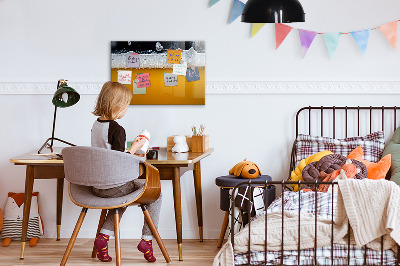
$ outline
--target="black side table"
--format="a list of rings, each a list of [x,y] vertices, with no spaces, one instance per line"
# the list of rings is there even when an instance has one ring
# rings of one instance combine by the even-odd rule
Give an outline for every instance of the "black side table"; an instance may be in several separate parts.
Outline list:
[[[242,178],[231,175],[221,176],[216,178],[215,181],[216,185],[220,187],[220,209],[225,212],[225,214],[217,247],[220,248],[224,239],[229,220],[230,210],[230,196],[229,198],[230,190],[233,189],[238,183],[249,181],[249,179]],[[268,193],[267,206],[272,203],[275,199],[275,186],[271,186],[268,188]],[[261,181],[265,182],[266,180],[273,181],[271,177],[267,175],[262,175],[254,179],[251,179],[253,181]]]

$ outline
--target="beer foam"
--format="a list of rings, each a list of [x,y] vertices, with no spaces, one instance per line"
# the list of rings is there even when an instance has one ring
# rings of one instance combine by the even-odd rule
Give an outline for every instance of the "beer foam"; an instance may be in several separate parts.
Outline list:
[[[140,64],[140,68],[150,69],[155,68],[173,68],[173,64],[167,62],[167,53],[161,53],[159,54],[139,54]],[[205,67],[205,53],[199,53],[195,51],[193,47],[188,50],[182,50],[181,62],[187,62],[188,68],[193,67]],[[111,67],[120,69],[123,68],[128,68],[126,64],[126,56],[133,53],[129,52],[130,53],[111,54]]]

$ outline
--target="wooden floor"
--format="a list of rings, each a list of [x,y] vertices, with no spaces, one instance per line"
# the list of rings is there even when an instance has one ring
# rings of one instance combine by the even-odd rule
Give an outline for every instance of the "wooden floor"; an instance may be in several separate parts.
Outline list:
[[[154,240],[153,247],[157,260],[155,264],[150,264],[143,258],[143,254],[136,249],[136,247],[140,240],[121,240],[122,254],[122,265],[167,265],[171,266],[176,265],[212,265],[213,259],[219,250],[216,248],[217,244],[217,240],[204,240],[204,242],[199,242],[199,240],[183,240],[183,261],[178,261],[178,252],[176,240],[163,240],[172,261],[169,265],[166,263],[156,242]],[[20,242],[12,241],[9,247],[4,247],[0,246],[0,265],[4,266],[13,265],[59,265],[68,243],[69,239],[63,239],[59,242],[54,239],[40,239],[36,247],[26,247],[24,260],[19,260],[20,248]],[[93,240],[89,239],[77,239],[70,255],[67,265],[115,265],[114,259],[114,244],[112,238],[110,242],[109,253],[113,258],[113,262],[109,263],[100,262],[99,260],[91,258],[91,253],[93,245]]]

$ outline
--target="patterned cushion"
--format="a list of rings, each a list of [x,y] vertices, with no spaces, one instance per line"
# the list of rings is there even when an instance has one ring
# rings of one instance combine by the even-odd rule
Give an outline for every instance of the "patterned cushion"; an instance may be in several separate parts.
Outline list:
[[[297,165],[303,159],[316,153],[324,150],[328,150],[334,153],[339,154],[346,156],[354,149],[358,146],[361,146],[364,151],[364,159],[372,162],[376,162],[380,160],[384,147],[384,135],[383,131],[379,131],[370,134],[363,137],[354,137],[342,139],[335,139],[327,137],[312,136],[308,135],[299,134],[296,140],[295,155],[295,164]]]

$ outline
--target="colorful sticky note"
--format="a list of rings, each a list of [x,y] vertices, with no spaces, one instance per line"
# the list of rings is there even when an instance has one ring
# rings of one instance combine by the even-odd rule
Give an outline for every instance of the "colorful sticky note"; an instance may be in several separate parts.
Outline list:
[[[144,95],[143,94],[145,95],[147,91],[146,87],[140,88],[137,87],[137,83],[133,82],[133,94],[140,94]]]
[[[132,82],[132,71],[122,70],[118,70],[118,82],[122,84],[131,84]]]
[[[198,67],[194,67],[196,68],[191,68],[187,69],[186,76],[187,82],[195,81],[200,80],[199,74]]]
[[[138,54],[137,53],[134,53],[126,55],[126,63],[127,67],[134,68],[139,68],[140,66],[140,59]]]
[[[141,74],[137,74],[136,77],[138,80],[137,87],[140,88],[147,87],[151,87],[150,78],[150,74],[148,73],[143,73]]]
[[[164,73],[164,79],[165,85],[166,87],[171,86],[178,86],[178,79],[176,74],[170,73]]]
[[[181,56],[181,50],[173,50],[169,49],[168,51],[167,49],[167,63],[178,64],[180,64]]]
[[[173,74],[180,75],[181,75],[185,76],[186,74],[187,66],[187,62],[182,63],[184,64],[174,64],[173,67]]]

